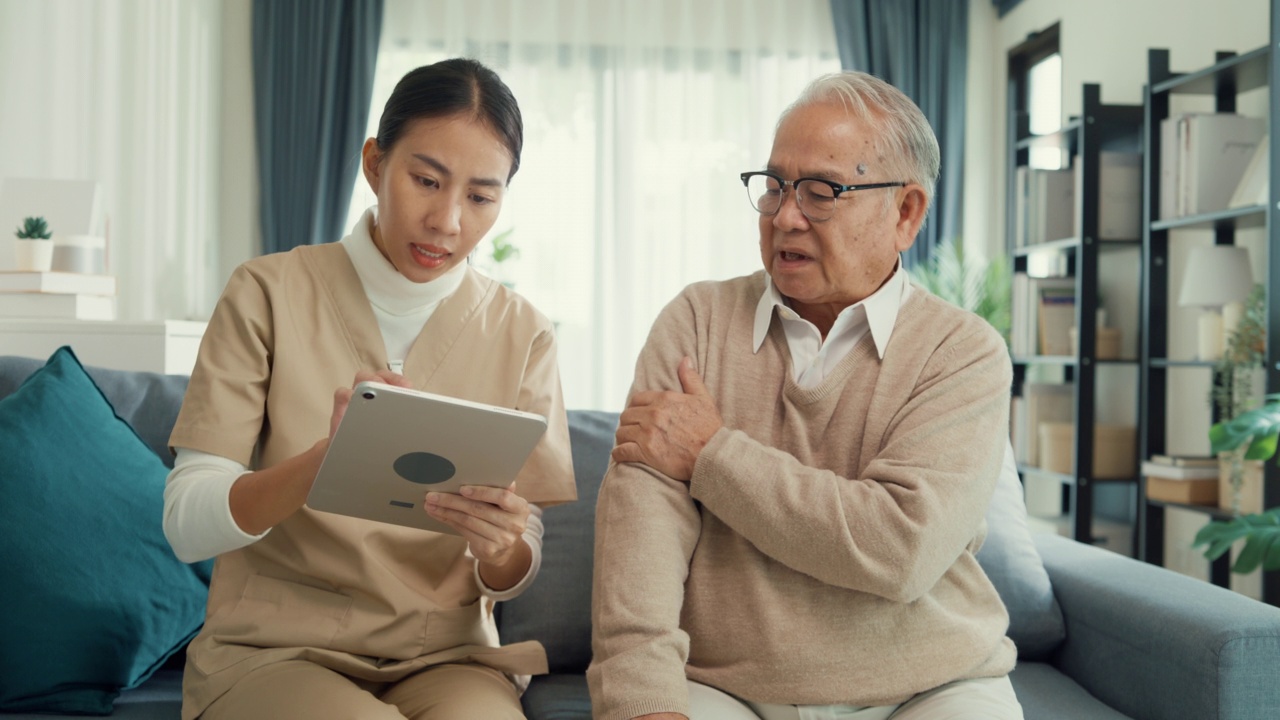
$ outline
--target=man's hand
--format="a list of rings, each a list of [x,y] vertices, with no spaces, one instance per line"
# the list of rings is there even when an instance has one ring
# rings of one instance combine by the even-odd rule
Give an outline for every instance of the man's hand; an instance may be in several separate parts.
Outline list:
[[[689,357],[684,357],[677,370],[683,392],[641,392],[636,394],[621,415],[616,436],[616,445],[611,455],[614,461],[643,463],[676,480],[687,482],[691,479],[696,461],[701,451],[723,424],[715,402]]]

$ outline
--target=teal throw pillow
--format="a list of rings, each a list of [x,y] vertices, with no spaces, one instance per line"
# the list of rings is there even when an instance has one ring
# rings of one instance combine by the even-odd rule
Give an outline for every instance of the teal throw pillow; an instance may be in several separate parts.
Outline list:
[[[176,559],[162,532],[163,491],[167,469],[125,421],[121,420],[69,348],[63,347],[0,404],[0,609],[0,711],[109,714],[120,691],[140,685],[171,655],[193,638],[203,622],[207,588],[192,567]]]

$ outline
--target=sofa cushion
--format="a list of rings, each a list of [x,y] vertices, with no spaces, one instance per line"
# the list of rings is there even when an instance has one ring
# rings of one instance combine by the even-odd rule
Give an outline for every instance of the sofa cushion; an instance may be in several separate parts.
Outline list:
[[[500,604],[498,611],[499,632],[503,644],[538,639],[546,647],[550,671],[554,673],[584,673],[591,659],[591,595],[594,541],[594,515],[599,486],[608,465],[618,419],[617,413],[593,411],[569,411],[568,418],[578,501],[549,508],[544,513],[543,565],[533,584],[517,598]]]
[[[181,405],[188,382],[188,376],[135,371],[125,371],[94,367],[84,368],[112,406],[116,414],[128,424],[167,467],[172,468],[173,457],[168,448],[168,440]],[[42,360],[20,357],[0,357],[0,398],[4,398],[12,392],[29,376],[44,364]]]
[[[202,623],[207,588],[193,568],[177,560],[162,533],[161,520],[166,467],[117,414],[69,349],[63,347],[0,404],[0,557],[5,558],[0,601],[0,710],[106,714],[121,690],[137,686],[196,633]]]
[[[580,673],[571,674],[553,674],[534,677],[528,689],[521,698],[525,714],[529,720],[591,720],[592,714],[591,702],[586,677]]]
[[[1010,625],[1007,633],[1017,646],[1020,661],[1043,659],[1064,641],[1066,631],[1063,614],[1053,591],[1050,579],[1028,529],[1023,490],[1010,449],[1006,454],[1003,468],[986,515],[988,535],[977,556],[978,561],[994,585],[1009,613]]]

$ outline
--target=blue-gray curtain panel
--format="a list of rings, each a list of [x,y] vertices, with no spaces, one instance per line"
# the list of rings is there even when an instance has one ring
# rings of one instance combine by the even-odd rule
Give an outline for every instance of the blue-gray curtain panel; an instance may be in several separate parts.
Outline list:
[[[941,148],[941,168],[933,205],[914,246],[903,255],[908,266],[927,260],[940,241],[959,238],[962,216],[968,24],[968,2],[963,0],[830,0],[842,68],[871,73],[894,85],[915,101],[933,127]]]
[[[1003,17],[1015,7],[1023,1],[1021,0],[992,0],[993,4],[997,10],[998,13],[998,17]]]
[[[330,242],[341,239],[368,120],[383,11],[383,0],[255,0],[253,7],[253,49],[256,133],[259,164],[260,208],[263,253],[284,251],[300,245]]]

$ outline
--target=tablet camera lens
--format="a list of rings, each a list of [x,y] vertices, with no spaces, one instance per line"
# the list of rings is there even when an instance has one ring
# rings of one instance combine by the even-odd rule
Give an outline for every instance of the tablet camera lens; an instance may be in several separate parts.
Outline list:
[[[375,397],[375,392],[367,390],[362,393],[363,398],[367,400],[373,400]]]

